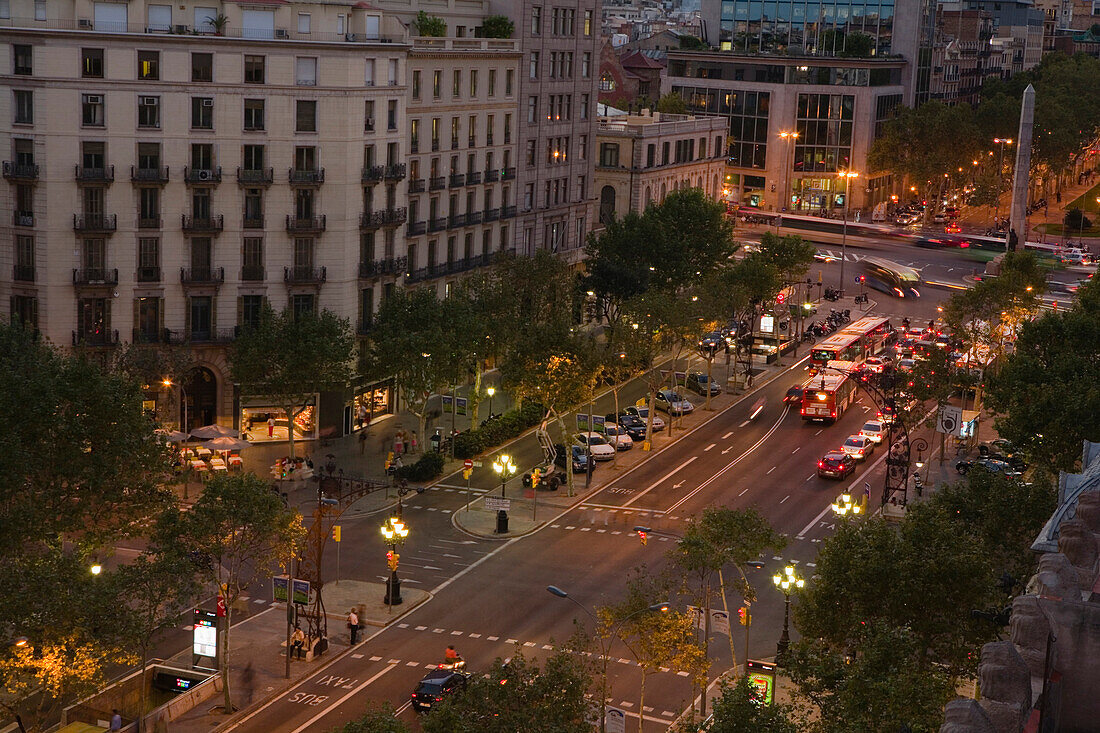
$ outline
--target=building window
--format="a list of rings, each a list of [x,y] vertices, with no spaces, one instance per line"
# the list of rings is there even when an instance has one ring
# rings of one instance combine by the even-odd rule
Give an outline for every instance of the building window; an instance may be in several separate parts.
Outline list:
[[[470,72],[470,95],[474,100],[478,95],[478,70],[472,69]]]
[[[527,119],[529,123],[536,123],[537,113],[538,100],[537,96],[530,96],[528,102]]]
[[[138,128],[160,128],[160,97],[139,95],[138,99],[137,122]]]
[[[584,52],[582,55],[581,77],[586,79],[590,77],[591,52]]]
[[[317,58],[313,57],[298,57],[296,60],[296,85],[301,86],[317,86]]]
[[[367,59],[365,63],[365,68],[364,85],[367,87],[371,87],[375,86],[375,63],[374,59]]]
[[[198,98],[194,96],[191,100],[191,127],[194,129],[213,129],[213,117],[214,99],[204,97]]]
[[[37,298],[33,296],[13,295],[11,298],[11,313],[10,322],[13,324],[18,324],[27,329],[36,330],[38,326],[38,303]]]
[[[646,160],[646,167],[650,168],[655,167],[656,161],[656,145],[652,143],[647,145]]]
[[[45,0],[34,0],[34,19],[37,21],[43,21],[47,20],[46,4]]]
[[[397,114],[398,104],[397,100],[388,100],[387,107],[387,127],[388,131],[395,131],[397,128]]]
[[[261,320],[264,307],[264,295],[251,294],[241,296],[240,327],[254,329],[259,327]]]
[[[311,15],[307,13],[298,13],[298,33],[305,34],[311,34]]]
[[[15,257],[14,272],[14,280],[18,281],[33,282],[35,278],[35,257],[34,238],[30,236],[16,236],[14,252]]]
[[[505,73],[505,95],[510,97],[513,93],[514,81],[514,69],[507,69]]]
[[[459,98],[461,94],[461,70],[456,68],[453,72],[452,95],[453,98]]]
[[[388,73],[387,77],[388,85],[392,87],[398,85],[398,59],[390,59],[388,63]]]
[[[103,127],[105,124],[105,108],[103,95],[81,94],[82,118],[82,125],[88,127]]]
[[[196,170],[213,170],[213,146],[208,143],[195,143],[191,145],[191,155],[190,157],[191,167]]]
[[[254,84],[265,84],[265,56],[247,55],[244,58],[244,82]]]
[[[209,53],[191,53],[191,82],[213,82],[213,54]]]
[[[13,73],[17,75],[31,75],[33,68],[33,54],[31,45],[14,44],[13,47]]]
[[[317,101],[309,99],[300,99],[295,102],[294,127],[295,132],[317,132]]]
[[[542,8],[539,6],[533,6],[531,14],[531,34],[536,36],[541,34],[541,12]]]
[[[587,120],[589,115],[589,94],[581,95],[580,110],[580,116],[579,114],[581,120]]]
[[[433,99],[440,99],[441,95],[442,71],[440,70],[433,70]]]
[[[265,155],[265,147],[262,145],[243,145],[242,164],[243,170],[252,171],[260,171],[264,169]]]
[[[616,86],[614,78],[612,77],[610,73],[605,73],[601,75],[599,82],[599,90],[602,92],[611,92],[615,90]]]
[[[421,70],[414,70],[412,73],[412,83],[411,88],[412,98],[418,100],[421,98]]]
[[[798,94],[797,127],[799,134],[794,152],[794,170],[802,172],[818,172],[831,173],[850,167],[854,108],[854,95]]]
[[[33,92],[29,90],[13,90],[14,114],[13,118],[15,124],[33,124],[34,120],[34,115]]]
[[[160,189],[155,187],[148,187],[139,189],[139,228],[160,228]]]
[[[592,36],[593,15],[593,11],[589,10],[584,10],[583,31],[583,36],[588,37]]]
[[[262,228],[263,224],[263,201],[262,190],[257,188],[250,188],[245,190],[244,196],[243,219],[243,226],[246,228]]]
[[[419,153],[419,139],[420,119],[412,119],[410,122],[410,153]]]
[[[242,280],[248,280],[252,281],[264,279],[263,250],[263,239],[259,237],[247,237],[243,239],[242,254]]]
[[[265,123],[264,117],[265,105],[265,100],[261,99],[244,99],[244,131],[263,131]]]
[[[155,51],[138,51],[138,66],[137,75],[139,80],[159,80],[159,52]]]
[[[375,114],[375,105],[374,100],[366,100],[365,105],[365,117],[364,128],[365,132],[373,132],[375,128],[375,122],[374,118]]]
[[[159,282],[160,276],[159,237],[143,237],[138,240],[138,264],[137,281],[142,282]]]
[[[104,53],[103,49],[95,48],[92,49],[86,48],[82,50],[81,76],[84,78],[103,78],[104,74]]]
[[[496,69],[491,69],[488,71],[487,94],[488,97],[494,97],[496,93]]]
[[[529,71],[529,79],[538,79],[539,57],[539,52],[535,51],[530,52]]]

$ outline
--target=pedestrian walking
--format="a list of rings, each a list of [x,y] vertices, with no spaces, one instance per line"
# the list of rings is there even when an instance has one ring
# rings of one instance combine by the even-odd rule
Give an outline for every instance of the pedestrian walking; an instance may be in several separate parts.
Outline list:
[[[409,434],[404,431],[401,432],[402,439],[402,443],[403,453],[407,455],[410,451],[410,446],[411,440]]]
[[[418,436],[416,431],[413,431],[411,441],[411,449],[413,453],[417,453],[419,449],[418,442]]]
[[[360,626],[358,617],[353,607],[349,612],[347,619],[347,625],[349,629],[350,637],[350,644],[353,646],[357,644],[358,638],[358,633]]]
[[[251,705],[254,693],[254,675],[253,664],[250,659],[248,663],[242,671],[242,686],[246,695],[246,706]]]
[[[365,428],[360,430],[358,440],[359,441],[360,455],[364,455],[367,441],[367,436]]]
[[[275,426],[275,421],[274,417],[269,415],[267,422],[268,431],[269,435],[269,438],[273,438],[273,434]]]
[[[403,450],[403,441],[401,435],[401,430],[394,434],[393,443],[393,449],[395,456],[400,456]]]
[[[109,730],[114,731],[121,730],[122,724],[122,718],[118,709],[112,709],[112,715],[110,721]]]

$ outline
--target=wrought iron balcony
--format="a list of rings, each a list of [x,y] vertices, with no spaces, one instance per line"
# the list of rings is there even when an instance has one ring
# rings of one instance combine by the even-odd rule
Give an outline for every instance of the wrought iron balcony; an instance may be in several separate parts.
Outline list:
[[[450,214],[448,224],[449,228],[456,228],[465,226],[467,218],[465,214],[460,213],[458,214]]]
[[[482,219],[482,211],[473,211],[466,214],[466,224],[469,226],[473,225],[480,224]]]
[[[286,215],[286,229],[288,233],[296,234],[313,233],[320,233],[325,231],[326,227],[326,215],[305,217],[301,217]]]
[[[222,169],[220,166],[215,168],[191,168],[184,166],[184,179],[187,184],[216,184],[221,182],[222,178]]]
[[[489,208],[484,210],[484,221],[487,223],[495,221],[500,217],[500,208]]]
[[[139,217],[137,221],[137,229],[162,229],[162,219],[159,217]]]
[[[157,329],[148,331],[136,327],[132,331],[132,344],[165,344],[169,343],[170,333],[169,329]]]
[[[239,184],[248,186],[265,185],[271,185],[273,182],[273,168],[253,169],[246,169],[239,167],[237,169],[237,179]]]
[[[224,215],[219,215],[208,217],[198,217],[191,215],[181,215],[181,227],[185,233],[217,233],[223,231],[224,227]]]
[[[405,178],[407,170],[406,164],[391,164],[386,166],[385,178],[389,180],[400,180]]]
[[[261,265],[244,265],[241,269],[240,279],[243,281],[263,281],[265,278],[265,268]]]
[[[229,328],[193,328],[189,332],[181,331],[167,331],[168,342],[174,344],[225,344],[233,342],[237,336],[238,331],[237,327]]]
[[[407,266],[407,258],[402,257],[400,258],[391,258],[359,263],[359,278],[364,279],[385,276],[395,276],[404,273]]]
[[[35,164],[21,164],[10,161],[4,161],[2,165],[2,173],[4,178],[16,182],[34,182],[38,180],[39,176],[39,166]]]
[[[425,234],[427,227],[426,221],[420,221],[418,222],[412,222],[408,224],[407,231],[408,236],[415,236]]]
[[[430,232],[437,232],[446,229],[447,225],[447,219],[444,217],[438,217],[430,220],[428,228]]]
[[[362,173],[362,183],[376,183],[381,181],[385,176],[385,165],[373,165],[364,167]]]
[[[511,180],[515,179],[517,171],[516,167],[508,167],[503,170],[503,180]]]
[[[143,168],[135,166],[131,166],[131,180],[136,183],[154,183],[163,184],[169,182],[169,170],[168,166],[159,166],[147,168]]]
[[[72,331],[72,346],[104,347],[117,346],[119,342],[119,334],[117,330],[102,329],[100,330],[78,331]]]
[[[32,265],[13,265],[13,280],[21,282],[34,282],[36,279],[36,268]]]
[[[489,265],[492,260],[492,255],[485,254],[448,262],[433,264],[407,273],[406,282],[414,283],[430,279],[463,273],[481,267]]]
[[[242,229],[263,229],[265,225],[264,217],[247,217],[247,216],[242,219]]]
[[[476,185],[481,183],[481,171],[475,171],[466,174],[466,185]]]
[[[415,193],[420,193],[425,191],[425,180],[422,178],[417,178],[413,179],[410,179],[408,185],[408,190],[410,194]]]
[[[181,268],[180,273],[180,280],[183,285],[221,285],[224,281],[224,268],[220,267],[194,267],[190,268]]]
[[[289,284],[307,284],[320,285],[327,281],[327,272],[325,267],[317,268],[304,266],[284,267],[284,281]]]
[[[112,214],[74,214],[74,230],[80,233],[90,234],[91,233],[113,233],[117,228],[117,222],[116,215]]]
[[[506,219],[513,218],[516,214],[516,206],[514,205],[503,207],[501,211],[501,219]]]
[[[434,177],[431,177],[429,181],[429,190],[440,190],[446,187],[446,178],[443,176],[438,176]]]
[[[485,183],[490,183],[498,181],[500,177],[500,169],[490,169],[485,171],[484,178]]]
[[[115,176],[114,166],[96,167],[89,167],[78,165],[75,168],[75,177],[78,182],[91,183],[110,183],[114,181]]]
[[[12,221],[14,226],[31,227],[35,226],[35,217],[33,211],[13,211]]]
[[[319,185],[325,182],[325,172],[323,168],[309,169],[297,169],[291,168],[288,172],[288,182],[293,185]]]
[[[464,174],[450,174],[449,181],[450,187],[460,187],[465,185],[465,178]]]
[[[118,272],[117,268],[83,268],[73,270],[73,284],[80,286],[113,286],[118,284]]]
[[[139,266],[136,271],[136,281],[144,283],[161,282],[161,268],[157,266],[147,266],[143,267]]]
[[[406,207],[396,207],[385,209],[381,211],[382,217],[382,222],[383,226],[394,226],[399,225],[407,221],[408,213]]]

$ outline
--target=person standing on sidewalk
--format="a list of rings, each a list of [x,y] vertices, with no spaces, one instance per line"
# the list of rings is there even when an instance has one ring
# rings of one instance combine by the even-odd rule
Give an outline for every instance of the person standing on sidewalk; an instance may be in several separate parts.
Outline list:
[[[110,721],[109,730],[114,731],[121,730],[122,724],[122,718],[118,709],[112,709],[112,715]]]
[[[402,430],[401,432],[402,446],[402,450],[403,454],[408,455],[410,452],[410,442],[411,442],[409,434]]]
[[[359,627],[359,619],[353,607],[349,612],[347,619],[347,623],[350,634],[350,644],[353,646],[357,644]]]
[[[395,456],[400,456],[403,450],[403,446],[402,431],[398,430],[394,435],[393,444],[393,448]]]
[[[418,436],[416,430],[412,431],[411,446],[411,451],[415,454],[418,450]]]
[[[246,696],[246,706],[251,705],[254,694],[254,673],[252,660],[250,660],[247,665],[242,671],[242,683]]]
[[[269,415],[267,422],[267,425],[269,434],[269,438],[273,438],[273,434],[275,426],[275,421],[274,417]]]

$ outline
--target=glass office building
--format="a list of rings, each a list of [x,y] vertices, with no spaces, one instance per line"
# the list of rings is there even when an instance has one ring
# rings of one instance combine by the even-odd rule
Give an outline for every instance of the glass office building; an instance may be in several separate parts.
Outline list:
[[[874,56],[888,56],[895,52],[892,48],[896,0],[721,0],[719,24],[719,45],[722,50],[750,53],[786,53],[795,55],[843,56],[848,35],[860,33],[870,37],[870,53]]]

